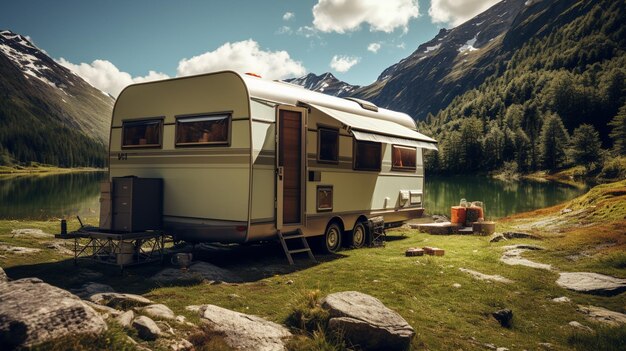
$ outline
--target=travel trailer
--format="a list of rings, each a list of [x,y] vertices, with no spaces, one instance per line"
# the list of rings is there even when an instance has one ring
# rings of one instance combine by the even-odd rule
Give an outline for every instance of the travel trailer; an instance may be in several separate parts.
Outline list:
[[[192,242],[246,243],[274,239],[282,233],[298,232],[306,238],[319,237],[326,251],[335,252],[343,245],[364,246],[368,235],[366,223],[370,217],[383,216],[386,227],[399,225],[422,214],[424,177],[422,149],[436,149],[436,141],[418,132],[414,120],[405,114],[380,108],[369,102],[357,99],[333,97],[284,82],[266,80],[254,75],[243,75],[230,71],[213,73],[131,85],[119,94],[113,112],[110,139],[109,177],[113,183],[121,177],[158,178],[162,193],[162,204],[159,208],[163,230],[177,239]],[[117,203],[113,200],[113,213]]]

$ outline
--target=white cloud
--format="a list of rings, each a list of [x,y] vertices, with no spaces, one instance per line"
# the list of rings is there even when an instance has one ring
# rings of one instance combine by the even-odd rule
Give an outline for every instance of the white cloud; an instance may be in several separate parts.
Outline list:
[[[93,86],[116,97],[123,88],[131,84],[136,83],[156,80],[169,78],[169,76],[163,73],[153,71],[149,71],[148,75],[144,76],[132,77],[129,73],[121,71],[112,63],[106,60],[95,60],[90,64],[86,63],[74,64],[60,57],[57,62],[72,71]]]
[[[407,43],[403,42],[399,44],[398,43],[397,48],[402,49],[406,49],[406,44]]]
[[[292,77],[298,77],[303,75],[307,72],[301,62],[293,60],[286,51],[264,51],[260,49],[259,44],[250,38],[249,40],[231,43],[227,42],[215,50],[187,59],[183,59],[179,62],[177,70],[178,76],[184,76],[222,70],[234,70],[241,73],[252,72],[259,74],[264,78],[269,79],[282,79]]]
[[[293,30],[288,26],[282,26],[275,32],[278,34],[289,34],[289,35],[293,33]]]
[[[342,73],[346,72],[349,70],[360,61],[360,57],[353,57],[341,55],[334,55],[330,63],[330,67],[336,71]]]
[[[285,21],[287,21],[291,20],[295,18],[295,14],[291,12],[287,12],[283,15],[282,19]]]
[[[433,23],[447,23],[456,26],[463,23],[502,0],[432,0],[431,5],[428,12],[431,17]]]
[[[370,31],[381,31],[389,33],[398,28],[408,31],[408,22],[419,15],[419,9],[417,0],[319,0],[313,8],[313,14],[314,18],[313,23],[316,28],[324,32],[333,32],[344,33],[347,31],[353,31],[358,29],[362,23],[366,23],[370,25]]]
[[[313,38],[317,38],[319,39],[320,37],[316,28],[308,26],[302,26],[297,29],[296,34],[304,37],[308,39]]]
[[[372,52],[376,54],[381,47],[381,45],[382,44],[374,42],[376,43],[370,43],[367,48],[367,50]]]

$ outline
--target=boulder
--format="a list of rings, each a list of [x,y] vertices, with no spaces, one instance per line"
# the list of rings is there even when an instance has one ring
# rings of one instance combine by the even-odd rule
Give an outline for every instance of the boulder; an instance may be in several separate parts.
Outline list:
[[[126,328],[130,328],[135,317],[135,313],[131,310],[129,310],[116,317],[116,321],[123,327]]]
[[[173,320],[177,317],[172,310],[165,305],[161,304],[153,304],[141,308],[137,308],[137,311],[150,317],[160,319],[168,319]]]
[[[531,245],[513,245],[503,247],[508,250],[505,251],[500,259],[500,261],[506,264],[511,265],[520,265],[529,267],[534,268],[548,270],[552,270],[552,266],[549,264],[545,264],[539,263],[526,259],[521,256],[522,253],[529,250],[535,250],[538,248],[531,248]]]
[[[176,268],[166,268],[149,279],[161,283],[172,283],[180,281],[189,281],[206,280],[214,282],[225,282],[232,283],[241,282],[241,279],[229,271],[206,262],[196,262],[190,266],[187,270],[183,270]]]
[[[240,350],[276,351],[285,349],[284,339],[292,337],[292,335],[285,327],[257,316],[240,313],[212,305],[202,305],[199,310],[202,322],[204,323],[213,331],[223,335],[225,341],[230,347]]]
[[[470,274],[472,277],[478,280],[491,281],[499,282],[508,284],[513,283],[513,281],[502,276],[498,275],[489,275],[481,273],[480,272],[464,268],[459,268],[460,271]]]
[[[591,333],[593,332],[593,329],[580,323],[576,321],[571,321],[567,324],[570,326],[576,329],[580,329],[579,330]]]
[[[36,278],[27,278],[0,284],[0,349],[8,349],[28,347],[70,335],[83,334],[99,334],[107,330],[107,325],[98,313],[69,292],[48,284]]]
[[[553,297],[552,301],[558,303],[567,303],[571,302],[571,299],[565,296],[560,297],[554,298]]]
[[[137,307],[141,307],[149,305],[153,303],[152,301],[144,297],[139,295],[110,292],[106,293],[100,293],[94,294],[89,297],[89,300],[95,303],[108,306],[114,308],[125,310],[129,308]]]
[[[626,279],[622,279],[596,273],[582,272],[561,272],[556,284],[567,289],[583,293],[610,296],[617,295],[626,290]]]
[[[492,313],[492,316],[499,322],[501,326],[506,328],[510,328],[513,316],[513,312],[509,309],[502,309]]]
[[[1,266],[0,268],[0,284],[5,283],[9,281],[8,277],[5,272],[2,268]]]
[[[405,350],[409,348],[411,340],[415,333],[413,328],[396,312],[388,308],[379,300],[369,295],[354,291],[347,291],[327,295],[322,302],[322,307],[328,310],[330,315],[329,328],[340,333],[352,344],[364,350],[374,350],[378,349],[393,350]]]
[[[489,242],[495,242],[504,241],[508,240],[502,235],[504,234],[499,233],[495,233],[491,235],[489,239]]]
[[[14,246],[4,244],[0,244],[0,251],[3,251],[7,253],[18,254],[23,254],[25,255],[30,254],[37,253],[41,251],[41,249],[24,247]]]
[[[613,326],[618,326],[626,324],[626,316],[625,314],[609,310],[604,308],[593,306],[588,306],[578,305],[578,311],[586,315],[588,319],[598,322],[604,323]]]
[[[161,334],[161,330],[153,320],[148,317],[144,316],[139,316],[132,321],[132,327],[136,329],[138,335],[141,339],[149,341],[157,339]]]
[[[84,299],[88,298],[94,294],[103,293],[111,293],[116,291],[110,286],[105,284],[90,282],[83,284],[80,288],[76,289],[72,289],[71,292],[80,297]]]
[[[109,316],[113,316],[115,317],[120,315],[124,312],[107,306],[98,304],[90,301],[88,300],[83,300],[83,303],[87,304],[89,307],[93,308],[96,312],[100,313],[103,317],[109,315]]]

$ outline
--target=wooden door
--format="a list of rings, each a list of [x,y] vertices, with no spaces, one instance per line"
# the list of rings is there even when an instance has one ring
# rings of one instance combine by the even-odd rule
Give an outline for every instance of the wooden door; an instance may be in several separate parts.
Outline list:
[[[278,177],[277,181],[279,190],[277,211],[279,212],[277,218],[279,223],[277,223],[279,228],[284,224],[302,224],[302,202],[303,146],[302,136],[303,134],[303,114],[301,111],[285,110],[279,110],[278,117]]]

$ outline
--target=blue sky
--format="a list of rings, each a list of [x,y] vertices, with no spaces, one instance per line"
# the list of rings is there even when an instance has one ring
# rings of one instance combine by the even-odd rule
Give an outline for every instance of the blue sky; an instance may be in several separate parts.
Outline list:
[[[30,37],[37,46],[99,88],[114,95],[128,83],[227,68],[256,72],[272,79],[280,79],[312,72],[318,74],[330,71],[340,79],[352,84],[365,85],[373,82],[384,69],[412,53],[420,43],[430,40],[442,27],[451,28],[494,4],[498,0],[310,0],[150,1],[146,0],[76,1],[22,0],[5,2],[0,13],[0,27]]]

